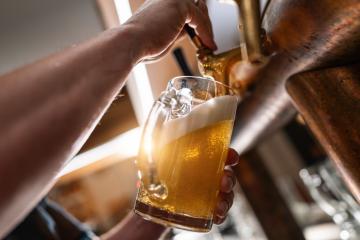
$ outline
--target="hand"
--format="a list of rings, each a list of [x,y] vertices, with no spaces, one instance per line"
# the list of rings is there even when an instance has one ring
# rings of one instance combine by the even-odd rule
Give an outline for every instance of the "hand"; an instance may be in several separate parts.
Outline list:
[[[180,36],[184,26],[187,22],[195,30],[205,45],[212,49],[217,49],[216,45],[213,39],[213,35],[211,23],[208,14],[207,6],[203,0],[198,0],[198,4],[195,4],[194,0],[147,0],[140,8],[124,25],[132,28],[136,33],[137,45],[140,49],[140,59],[142,59],[157,56],[168,49],[176,40]]]
[[[226,216],[229,210],[232,205],[234,196],[233,189],[234,185],[235,187],[236,180],[235,176],[232,170],[226,169],[225,168],[223,176],[221,180],[219,199],[215,210],[214,217],[214,223],[217,224],[221,224],[226,218]],[[236,151],[230,148],[228,154],[226,165],[231,166],[233,166],[237,164],[239,160],[239,157]]]

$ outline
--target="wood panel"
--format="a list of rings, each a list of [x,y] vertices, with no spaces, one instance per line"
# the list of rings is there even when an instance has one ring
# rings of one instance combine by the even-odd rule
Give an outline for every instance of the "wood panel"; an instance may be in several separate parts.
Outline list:
[[[355,197],[360,201],[360,63],[351,65],[324,69],[302,73],[294,76],[287,82],[287,89],[299,111],[312,131],[327,153],[335,163]]]

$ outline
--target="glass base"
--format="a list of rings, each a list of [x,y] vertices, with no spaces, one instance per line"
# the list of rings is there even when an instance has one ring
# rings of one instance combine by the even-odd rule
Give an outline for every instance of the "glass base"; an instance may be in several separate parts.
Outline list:
[[[190,217],[190,216],[172,213],[152,206],[143,203],[139,201],[136,201],[134,209],[135,213],[143,217],[144,219],[152,221],[169,227],[173,227],[186,230],[198,232],[210,232],[212,225],[212,220],[210,219]]]

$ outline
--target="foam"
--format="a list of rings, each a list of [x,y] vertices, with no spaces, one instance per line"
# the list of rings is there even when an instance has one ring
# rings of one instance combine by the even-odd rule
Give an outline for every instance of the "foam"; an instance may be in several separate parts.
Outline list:
[[[237,96],[221,96],[211,99],[204,103],[194,107],[190,113],[186,116],[170,120],[165,123],[163,127],[163,133],[161,137],[161,141],[160,146],[170,142],[198,129],[202,128],[221,121],[226,120],[232,120],[236,110],[237,104]]]

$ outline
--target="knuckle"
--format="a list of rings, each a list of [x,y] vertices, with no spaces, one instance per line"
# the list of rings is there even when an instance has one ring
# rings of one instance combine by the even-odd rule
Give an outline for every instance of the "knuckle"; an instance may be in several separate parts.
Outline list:
[[[225,175],[230,176],[228,177],[233,177],[234,175],[234,173],[232,169],[225,169]]]

